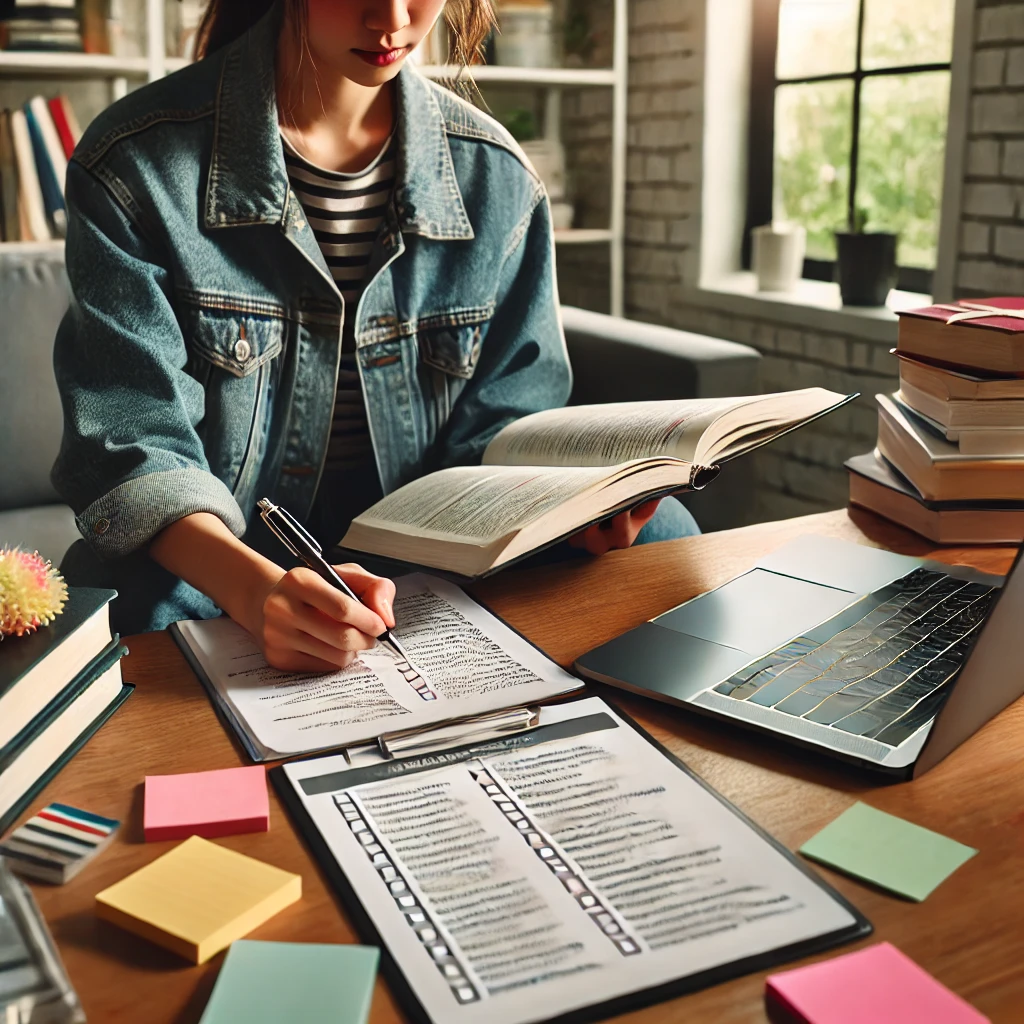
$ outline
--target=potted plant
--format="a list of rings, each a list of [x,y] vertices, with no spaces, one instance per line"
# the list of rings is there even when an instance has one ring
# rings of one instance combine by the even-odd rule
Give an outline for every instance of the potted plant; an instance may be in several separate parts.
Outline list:
[[[896,252],[898,235],[888,232],[870,232],[866,230],[869,218],[867,209],[857,208],[847,232],[835,232],[837,248],[837,277],[843,304],[847,306],[884,306],[890,290],[895,286],[897,278]]]

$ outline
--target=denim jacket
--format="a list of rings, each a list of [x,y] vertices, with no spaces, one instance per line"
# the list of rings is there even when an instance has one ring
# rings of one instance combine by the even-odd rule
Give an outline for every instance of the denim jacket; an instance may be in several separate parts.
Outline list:
[[[267,495],[301,517],[310,511],[324,463],[336,386],[343,317],[354,317],[357,357],[381,488],[385,494],[433,468],[478,462],[486,443],[510,420],[566,402],[571,376],[558,311],[549,207],[543,187],[514,141],[494,120],[406,66],[396,78],[397,180],[356,309],[346,309],[287,177],[278,127],[273,71],[280,12],[274,9],[247,34],[195,65],[128,95],[94,120],[69,163],[67,262],[73,300],[56,338],[55,367],[65,412],[64,439],[53,473],[54,485],[73,509],[85,543],[72,563],[93,566],[72,581],[118,585],[124,598],[149,610],[130,621],[133,628],[159,628],[172,618],[216,613],[211,603],[144,557],[144,547],[160,530],[185,515],[205,510],[219,516],[237,536],[247,536],[257,498]]]

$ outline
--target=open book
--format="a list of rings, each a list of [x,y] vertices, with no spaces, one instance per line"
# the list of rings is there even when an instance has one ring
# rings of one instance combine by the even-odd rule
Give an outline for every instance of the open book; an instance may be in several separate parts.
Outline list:
[[[482,465],[450,468],[427,475],[392,492],[354,520],[340,544],[342,548],[473,577],[486,575],[584,528],[653,497],[702,488],[717,474],[719,466],[835,409],[856,397],[815,388],[763,396],[607,404],[554,409],[528,416],[502,429],[486,448]]]

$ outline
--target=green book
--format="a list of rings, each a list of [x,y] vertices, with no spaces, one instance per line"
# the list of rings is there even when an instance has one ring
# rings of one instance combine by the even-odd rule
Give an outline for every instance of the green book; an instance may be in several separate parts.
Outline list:
[[[28,635],[6,637],[0,647],[0,751],[4,748],[72,682],[112,642],[108,606],[116,591],[102,589],[69,587],[68,598],[62,612],[49,624]]]
[[[240,940],[233,943],[228,951],[200,1024],[280,1024],[293,1021],[305,1024],[364,1024],[368,1016],[380,952],[375,948],[351,945],[288,943]]]

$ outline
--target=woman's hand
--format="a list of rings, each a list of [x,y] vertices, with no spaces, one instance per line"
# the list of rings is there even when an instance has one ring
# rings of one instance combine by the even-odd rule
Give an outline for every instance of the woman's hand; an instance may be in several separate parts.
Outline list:
[[[289,671],[329,672],[348,666],[360,651],[372,648],[378,635],[394,626],[393,604],[395,589],[393,581],[371,574],[353,563],[333,566],[361,601],[355,601],[330,585],[311,569],[300,567],[283,574],[263,597],[256,618],[257,628],[255,635],[270,666]]]
[[[576,548],[581,548],[594,555],[603,554],[609,550],[630,547],[643,527],[654,515],[660,502],[660,498],[645,503],[631,510],[622,513],[605,522],[592,525],[569,539],[569,544]]]

